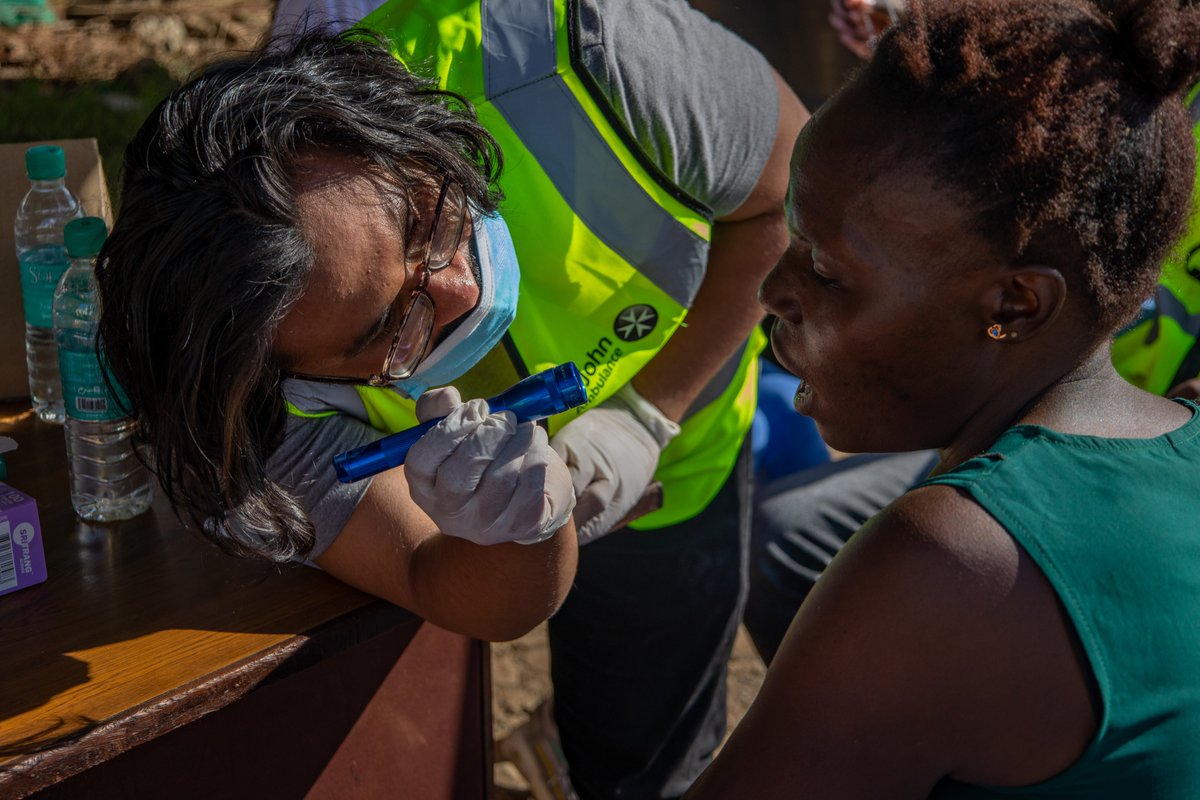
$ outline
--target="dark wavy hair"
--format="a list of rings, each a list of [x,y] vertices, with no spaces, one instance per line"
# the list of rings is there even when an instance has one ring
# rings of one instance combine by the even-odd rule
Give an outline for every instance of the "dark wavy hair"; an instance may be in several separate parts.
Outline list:
[[[1176,0],[1119,0],[1101,5],[1087,0],[915,0],[909,17],[882,37],[874,57],[855,82],[894,137],[880,158],[881,162],[916,159],[974,202],[978,230],[1014,263],[1038,263],[1058,267],[1094,309],[1096,331],[1117,329],[1151,292],[1161,263],[1184,230],[1190,211],[1196,152],[1183,96],[1200,73],[1200,7],[1178,6]]]
[[[432,174],[448,176],[461,185],[474,208],[491,211],[499,198],[493,188],[501,166],[500,151],[464,99],[413,75],[388,52],[384,41],[358,30],[342,36],[319,31],[267,44],[255,53],[208,67],[161,103],[129,144],[124,155],[121,200],[116,223],[97,261],[101,314],[99,337],[113,376],[127,392],[151,466],[177,514],[228,553],[283,561],[308,554],[315,539],[312,524],[294,496],[267,476],[266,461],[283,437],[286,419],[281,370],[272,352],[276,327],[303,290],[314,256],[299,223],[295,182],[297,160],[318,151],[351,157],[400,193]]]

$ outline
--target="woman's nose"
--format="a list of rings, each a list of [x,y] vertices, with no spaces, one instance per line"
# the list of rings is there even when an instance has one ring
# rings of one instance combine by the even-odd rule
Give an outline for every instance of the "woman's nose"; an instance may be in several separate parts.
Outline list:
[[[768,274],[759,288],[758,301],[767,312],[776,316],[787,317],[797,314],[799,310],[798,298],[799,294],[797,285],[789,276],[794,273],[795,266],[790,249]]]

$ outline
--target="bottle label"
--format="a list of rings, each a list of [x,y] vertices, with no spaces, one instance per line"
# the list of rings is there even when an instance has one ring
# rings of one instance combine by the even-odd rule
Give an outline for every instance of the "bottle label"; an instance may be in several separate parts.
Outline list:
[[[53,299],[59,280],[70,264],[64,248],[39,248],[28,252],[19,259],[23,306],[25,319],[28,324],[36,327],[51,328],[53,324]]]
[[[110,392],[102,374],[100,364],[93,353],[59,349],[59,361],[62,380],[64,404],[67,415],[74,419],[84,421],[114,421],[128,417],[129,402],[123,390],[114,384],[117,394]]]

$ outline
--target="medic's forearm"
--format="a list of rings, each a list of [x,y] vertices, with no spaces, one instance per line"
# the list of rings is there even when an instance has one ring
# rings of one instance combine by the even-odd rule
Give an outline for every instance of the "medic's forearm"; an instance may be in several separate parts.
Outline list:
[[[372,484],[340,534],[314,563],[332,576],[363,591],[403,607],[448,630],[486,640],[504,640],[519,637],[545,619],[563,602],[574,578],[578,545],[574,523],[570,520],[546,541],[529,545],[511,543],[486,546],[438,533],[436,524],[410,499],[404,469],[387,471],[375,477]]]
[[[652,361],[635,377],[633,383],[636,390],[672,420],[679,421],[695,398],[736,352],[764,316],[757,299],[759,285],[787,247],[787,228],[781,208],[748,219],[715,224],[707,273],[683,326],[679,329]]]
[[[633,381],[634,388],[673,421],[679,421],[697,396],[739,348],[764,315],[756,299],[761,282],[786,249],[788,241],[785,206],[793,144],[810,113],[778,74],[772,75],[779,98],[776,134],[772,149],[753,189],[740,207],[714,225],[707,270],[685,324]]]
[[[410,567],[415,610],[435,625],[487,641],[507,641],[524,635],[553,614],[565,599],[574,579],[578,550],[575,524],[569,520],[554,536],[540,543],[528,545],[513,543],[484,546],[450,536],[438,535],[423,541],[413,554]]]

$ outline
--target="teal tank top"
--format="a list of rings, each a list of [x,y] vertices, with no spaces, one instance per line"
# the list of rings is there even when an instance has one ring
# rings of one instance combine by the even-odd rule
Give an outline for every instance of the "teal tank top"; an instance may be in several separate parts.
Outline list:
[[[1197,800],[1200,796],[1200,405],[1180,400],[1192,409],[1193,418],[1179,429],[1152,439],[1115,439],[1061,434],[1038,426],[1018,425],[1005,432],[988,452],[922,484],[962,487],[1010,533],[1047,576],[1075,628],[1095,679],[1102,705],[1098,733],[1076,764],[1046,782],[1018,788],[979,786],[943,781],[930,796],[939,800],[1016,797],[1021,798],[1099,800]]]

